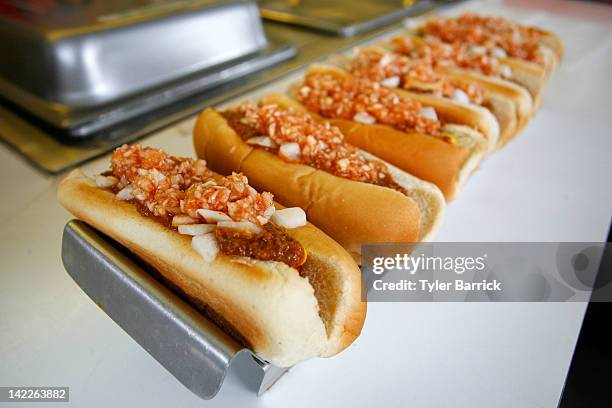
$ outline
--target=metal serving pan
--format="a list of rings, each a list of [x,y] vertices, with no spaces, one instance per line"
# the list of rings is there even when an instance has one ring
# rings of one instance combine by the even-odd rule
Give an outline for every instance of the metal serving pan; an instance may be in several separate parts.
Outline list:
[[[365,0],[361,1],[345,0],[313,0],[303,1],[281,0],[260,0],[261,15],[266,19],[305,27],[340,36],[348,37],[383,26],[408,16],[420,13],[427,9],[432,7],[433,0]]]
[[[203,399],[211,399],[217,394],[231,365],[242,363],[238,368],[247,371],[252,378],[255,392],[260,395],[275,383],[288,369],[274,366],[266,362],[249,350],[243,347],[189,304],[161,283],[128,255],[128,251],[81,221],[72,220],[65,227],[62,240],[62,259],[67,272],[89,297],[110,317],[153,357],[187,388]]]
[[[60,128],[74,127],[103,117],[106,123],[125,117],[126,108],[116,109],[118,101],[125,101],[152,90],[159,91],[148,96],[146,103],[136,102],[140,109],[130,108],[132,115],[147,107],[169,102],[188,93],[208,88],[222,81],[261,67],[261,60],[269,57],[271,52],[256,4],[250,1],[184,0],[161,2],[150,0],[126,1],[92,0],[88,2],[55,2],[47,9],[26,8],[17,1],[14,6],[0,6],[0,94],[13,103]],[[178,92],[166,92],[163,85],[189,78]],[[255,64],[246,62],[255,59]]]

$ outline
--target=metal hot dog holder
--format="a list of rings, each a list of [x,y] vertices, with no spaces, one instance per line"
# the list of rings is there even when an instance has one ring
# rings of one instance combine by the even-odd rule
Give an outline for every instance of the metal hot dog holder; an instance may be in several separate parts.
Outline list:
[[[260,395],[276,382],[288,369],[271,365],[240,344],[209,320],[195,308],[159,281],[126,250],[81,221],[73,220],[65,226],[62,242],[62,259],[67,272],[89,297],[130,336],[187,388],[203,399],[211,399],[217,394],[233,361],[240,355],[246,354],[252,357],[252,366],[247,368],[254,381],[255,392]]]

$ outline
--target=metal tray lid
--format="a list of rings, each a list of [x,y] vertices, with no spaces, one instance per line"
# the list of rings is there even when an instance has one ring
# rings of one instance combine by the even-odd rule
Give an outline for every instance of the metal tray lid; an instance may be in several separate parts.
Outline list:
[[[173,1],[137,0],[126,1],[108,0],[93,0],[86,2],[53,2],[46,8],[26,7],[20,2],[0,2],[0,55],[0,94],[29,110],[27,100],[37,99],[64,106],[68,109],[86,109],[109,103],[159,85],[257,52],[268,45],[258,8],[254,2],[246,1],[179,0]]]

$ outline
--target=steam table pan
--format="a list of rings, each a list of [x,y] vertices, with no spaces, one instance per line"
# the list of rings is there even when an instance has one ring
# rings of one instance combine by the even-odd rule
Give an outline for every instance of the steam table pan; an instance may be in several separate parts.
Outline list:
[[[37,8],[30,3],[8,3],[0,8],[0,91],[3,98],[60,129],[69,129],[73,136],[85,136],[101,129],[286,59],[294,55],[295,51],[290,45],[269,42],[266,36],[257,5],[249,1],[182,0],[161,2],[153,0],[125,1],[93,0],[88,2],[54,2]]]

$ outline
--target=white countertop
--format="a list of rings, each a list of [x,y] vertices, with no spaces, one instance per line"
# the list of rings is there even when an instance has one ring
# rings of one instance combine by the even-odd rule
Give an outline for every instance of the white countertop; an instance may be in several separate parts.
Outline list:
[[[69,386],[72,406],[222,406],[360,406],[503,407],[554,407],[558,402],[586,305],[579,303],[516,304],[446,303],[370,303],[364,333],[350,349],[335,358],[311,360],[291,369],[265,396],[256,399],[237,372],[232,371],[218,397],[204,403],[180,384],[90,301],[64,271],[60,258],[61,230],[71,216],[54,201],[58,178],[41,175],[7,147],[0,144],[0,185],[3,196],[0,206],[0,386]],[[612,91],[612,8],[596,3],[525,1],[459,3],[455,10],[471,10],[506,16],[555,31],[566,41],[566,58],[549,83],[543,107],[524,132],[506,148],[487,159],[459,199],[450,205],[437,241],[605,241],[612,212],[612,116],[610,106]],[[172,154],[193,156],[190,135],[192,119],[147,138],[143,143],[164,148]],[[84,167],[89,172],[105,169],[108,160],[106,156]]]

